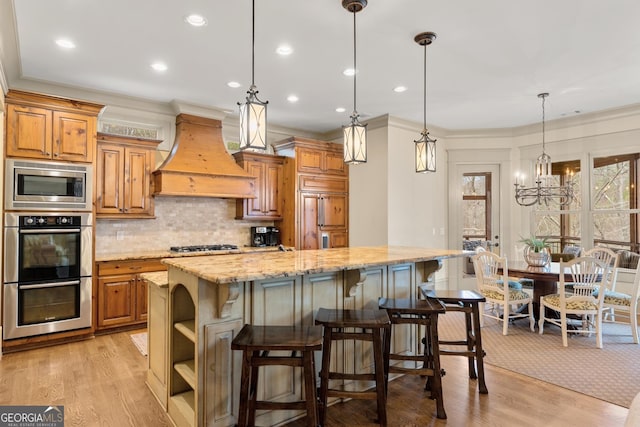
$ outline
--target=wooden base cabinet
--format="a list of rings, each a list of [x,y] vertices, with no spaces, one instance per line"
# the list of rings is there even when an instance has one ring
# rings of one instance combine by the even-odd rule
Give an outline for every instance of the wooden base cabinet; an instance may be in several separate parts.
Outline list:
[[[7,105],[6,128],[6,157],[15,157],[78,162],[93,163],[94,153],[96,143],[97,117],[104,106],[87,102],[70,100],[52,96],[14,90],[10,90],[7,94],[5,100]]]
[[[119,261],[97,262],[98,282],[97,313],[97,329],[99,330],[146,323],[148,310],[147,297],[147,282],[140,277],[140,273],[166,270],[166,266],[160,263],[159,259],[151,260]]]
[[[343,161],[341,145],[333,143],[295,137],[273,144],[276,153],[285,156],[283,186],[283,218],[275,223],[280,230],[281,241],[286,246],[292,246],[298,249],[314,249],[348,247],[348,229],[349,217],[348,213],[349,197],[348,167]]]

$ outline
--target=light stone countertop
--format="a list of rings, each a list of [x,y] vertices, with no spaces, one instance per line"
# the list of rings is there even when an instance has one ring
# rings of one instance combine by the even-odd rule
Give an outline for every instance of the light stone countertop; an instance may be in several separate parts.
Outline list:
[[[392,246],[379,246],[377,247],[358,247],[312,250],[267,252],[248,255],[206,256],[163,259],[162,263],[215,283],[229,283],[346,270],[350,270],[382,265],[391,265],[409,262],[419,262],[467,256],[472,256],[475,252],[469,251]]]
[[[279,251],[277,246],[269,247],[240,247],[235,250],[202,251],[200,252],[172,252],[168,250],[156,250],[146,251],[126,252],[112,253],[96,254],[95,258],[95,262],[114,261],[135,260],[161,258],[170,258],[189,257],[213,255],[244,254],[251,253],[270,252]]]
[[[168,287],[168,271],[157,271],[159,272],[154,272],[140,273],[140,277],[148,282],[152,283],[160,288],[164,288]]]

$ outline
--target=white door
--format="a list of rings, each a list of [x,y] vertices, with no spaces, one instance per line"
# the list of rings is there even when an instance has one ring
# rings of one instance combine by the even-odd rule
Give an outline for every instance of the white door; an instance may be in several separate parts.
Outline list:
[[[472,249],[479,244],[491,251],[500,254],[502,250],[500,239],[500,164],[487,164],[479,165],[461,164],[456,167],[455,180],[452,184],[453,194],[450,198],[450,210],[455,226],[450,230],[455,236],[453,242],[459,242],[457,248],[453,245],[450,246],[457,249]],[[458,289],[475,289],[475,280],[471,260],[464,258],[456,270]]]

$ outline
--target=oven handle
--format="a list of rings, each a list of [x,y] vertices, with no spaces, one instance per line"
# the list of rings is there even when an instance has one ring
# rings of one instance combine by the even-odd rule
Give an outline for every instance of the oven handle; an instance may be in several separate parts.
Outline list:
[[[34,289],[47,288],[63,286],[75,285],[79,285],[81,281],[77,280],[79,281],[71,281],[59,282],[43,284],[23,285],[19,285],[19,289]]]
[[[53,233],[57,233],[61,234],[66,233],[77,233],[81,231],[81,229],[79,228],[68,228],[66,229],[43,229],[23,230],[19,230],[19,233],[24,234],[32,234]]]

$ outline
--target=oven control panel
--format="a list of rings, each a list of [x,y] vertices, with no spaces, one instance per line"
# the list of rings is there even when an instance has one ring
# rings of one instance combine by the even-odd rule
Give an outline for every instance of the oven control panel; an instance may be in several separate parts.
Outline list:
[[[64,227],[77,227],[81,225],[81,217],[72,215],[66,216],[34,216],[20,216],[20,228],[26,228],[53,227],[59,228]]]

